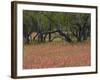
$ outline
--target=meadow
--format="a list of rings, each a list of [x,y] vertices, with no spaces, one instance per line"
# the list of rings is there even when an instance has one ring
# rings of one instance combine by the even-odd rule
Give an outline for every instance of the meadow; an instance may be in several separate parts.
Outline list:
[[[23,66],[24,69],[42,68],[49,68],[64,67],[73,67],[86,66],[90,66],[91,64],[90,60],[91,62],[90,46],[90,42],[88,41],[76,43],[72,43],[62,42],[58,41],[60,42],[51,42],[47,43],[35,44],[28,44],[24,45],[24,51]]]

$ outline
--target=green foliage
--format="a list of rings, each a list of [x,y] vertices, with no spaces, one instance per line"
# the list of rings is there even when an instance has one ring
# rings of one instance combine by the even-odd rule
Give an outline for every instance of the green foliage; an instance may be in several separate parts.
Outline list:
[[[28,11],[24,10],[23,13],[23,29],[24,33],[28,33],[32,34],[30,33],[34,32],[38,33],[40,31],[44,32],[53,31],[57,29],[61,30],[63,33],[64,34],[65,34],[70,41],[68,42],[72,42],[76,41],[75,42],[87,40],[89,37],[90,39],[91,26],[90,28],[91,21],[90,14],[86,13],[76,13],[60,12],[54,12],[38,11]],[[51,35],[50,33],[49,35]]]

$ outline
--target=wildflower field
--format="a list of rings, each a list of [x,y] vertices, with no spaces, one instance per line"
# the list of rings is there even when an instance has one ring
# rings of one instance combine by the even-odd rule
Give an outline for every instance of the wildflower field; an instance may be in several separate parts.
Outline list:
[[[24,52],[23,63],[23,68],[26,69],[42,68],[49,68],[64,67],[69,67],[90,66],[91,64],[90,47],[90,42],[86,41],[87,42],[75,43],[59,42],[51,42],[47,43],[35,44],[28,44],[24,45],[24,50],[23,48]]]

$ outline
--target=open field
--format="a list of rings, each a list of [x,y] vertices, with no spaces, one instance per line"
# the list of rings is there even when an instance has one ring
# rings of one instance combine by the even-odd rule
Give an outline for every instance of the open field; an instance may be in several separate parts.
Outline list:
[[[58,42],[51,42],[47,43],[37,44],[24,45],[24,53],[23,57],[24,55],[23,62],[23,68],[26,69],[41,68],[48,68],[63,67],[68,67],[83,66],[89,66],[91,65],[90,60],[91,62],[90,46],[90,42],[86,41],[88,42],[78,43],[74,43]]]

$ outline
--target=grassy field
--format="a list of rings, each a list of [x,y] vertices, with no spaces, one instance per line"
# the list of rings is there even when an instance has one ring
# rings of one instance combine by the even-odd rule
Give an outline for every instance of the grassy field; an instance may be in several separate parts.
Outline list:
[[[41,68],[48,68],[63,67],[69,67],[84,66],[89,66],[91,65],[90,60],[91,62],[90,46],[90,42],[86,41],[87,42],[78,43],[74,43],[58,42],[52,42],[40,44],[38,44],[24,45],[24,53],[23,57],[24,55],[23,62],[23,68],[26,69]]]

